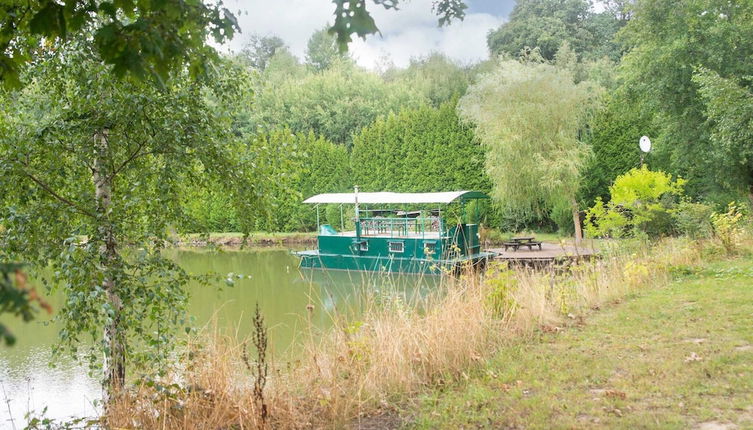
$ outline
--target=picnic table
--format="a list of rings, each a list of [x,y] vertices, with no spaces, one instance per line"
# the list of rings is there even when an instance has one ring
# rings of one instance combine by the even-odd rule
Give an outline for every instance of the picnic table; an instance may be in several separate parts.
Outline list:
[[[538,247],[538,251],[542,249],[542,241],[536,241],[534,236],[525,236],[523,237],[514,237],[507,241],[503,243],[503,245],[506,252],[510,247],[515,251],[524,246],[528,247],[529,251],[533,249],[534,245]]]

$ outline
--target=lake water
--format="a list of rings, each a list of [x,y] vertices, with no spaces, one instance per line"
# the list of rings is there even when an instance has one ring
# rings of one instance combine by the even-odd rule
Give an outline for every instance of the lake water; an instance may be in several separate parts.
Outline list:
[[[286,249],[265,248],[249,250],[213,252],[197,250],[171,250],[168,255],[192,273],[242,274],[233,287],[190,286],[189,314],[195,317],[195,326],[200,327],[214,320],[218,327],[229,332],[235,332],[242,338],[249,334],[255,306],[259,304],[269,330],[272,352],[278,361],[295,354],[290,347],[307,322],[307,305],[314,305],[311,322],[322,329],[330,326],[332,312],[357,313],[362,293],[377,294],[384,291],[415,291],[418,286],[430,287],[438,281],[435,277],[393,276],[335,271],[299,271],[297,258]],[[97,412],[92,403],[100,397],[101,391],[97,379],[90,376],[85,366],[65,357],[57,358],[55,369],[48,366],[51,360],[50,347],[56,341],[57,327],[37,321],[28,324],[6,321],[18,338],[17,344],[11,348],[0,346],[0,428],[23,428],[25,414],[29,411],[40,411],[47,406],[47,417],[95,416]],[[50,301],[54,308],[59,301],[60,297],[51,297]]]

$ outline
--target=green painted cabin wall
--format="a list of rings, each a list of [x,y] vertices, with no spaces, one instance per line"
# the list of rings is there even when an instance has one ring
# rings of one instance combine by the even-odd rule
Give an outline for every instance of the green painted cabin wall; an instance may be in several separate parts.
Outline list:
[[[318,236],[318,248],[321,254],[356,255],[367,257],[386,257],[392,255],[397,258],[430,259],[435,259],[440,258],[447,247],[447,239],[438,240],[434,239],[412,238],[385,238],[363,237],[360,240],[368,242],[368,251],[363,251],[353,252],[350,245],[357,242],[355,237],[341,236]],[[389,252],[389,242],[404,242],[404,252],[400,253],[393,253]],[[425,252],[424,242],[431,242],[436,243],[436,252],[428,256]]]
[[[350,246],[358,241],[352,236],[345,236],[323,235],[318,236],[318,248],[321,254],[350,255],[356,255],[366,257],[387,257],[391,255],[397,258],[430,259],[446,259],[456,244],[462,256],[480,253],[480,243],[478,235],[478,224],[462,224],[450,229],[450,235],[441,239],[419,238],[394,238],[372,237],[361,237],[361,241],[367,241],[369,250],[354,252]],[[389,243],[394,241],[404,243],[404,253],[389,253]],[[425,250],[425,245],[428,241],[436,244],[436,251],[432,254],[426,255]]]

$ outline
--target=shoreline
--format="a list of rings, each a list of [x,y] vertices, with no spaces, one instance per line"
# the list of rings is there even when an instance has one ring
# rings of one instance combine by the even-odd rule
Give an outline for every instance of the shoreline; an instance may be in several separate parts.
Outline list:
[[[176,240],[172,241],[174,247],[181,248],[200,248],[214,246],[232,247],[234,248],[246,246],[257,247],[292,246],[309,245],[315,246],[317,242],[317,232],[276,232],[272,233],[266,232],[251,233],[245,239],[242,233],[233,232],[223,233],[213,232],[208,234],[194,233],[178,236]],[[541,241],[554,244],[560,244],[563,240],[566,244],[573,239],[561,238],[554,234],[540,233],[531,233],[536,235]],[[500,247],[506,241],[505,237],[495,237],[491,238],[482,238],[483,247],[487,248],[494,247]],[[507,233],[503,236],[510,236],[515,235]]]
[[[243,233],[225,233],[191,234],[181,236],[173,242],[173,247],[198,248],[213,246],[240,247],[244,246],[267,247],[295,245],[315,245],[317,240],[316,232],[293,232],[291,233],[253,233],[244,238]]]

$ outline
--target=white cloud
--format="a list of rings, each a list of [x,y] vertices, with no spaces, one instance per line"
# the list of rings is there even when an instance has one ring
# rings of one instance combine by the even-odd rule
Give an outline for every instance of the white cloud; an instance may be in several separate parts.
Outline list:
[[[489,30],[499,26],[504,19],[485,13],[469,13],[463,22],[455,22],[448,27],[437,27],[437,18],[432,11],[432,0],[412,0],[402,3],[400,11],[386,10],[377,5],[371,5],[371,11],[382,35],[371,35],[365,40],[357,39],[350,47],[350,52],[360,65],[375,69],[388,56],[396,66],[406,66],[412,57],[425,56],[433,52],[441,52],[462,63],[469,63],[487,58],[486,35]],[[245,43],[250,35],[256,33],[266,35],[275,34],[284,39],[294,54],[302,58],[305,54],[306,44],[311,33],[333,20],[334,5],[328,0],[232,0],[227,3],[234,12],[238,9],[245,10],[238,18],[242,31],[226,48],[238,51]]]

